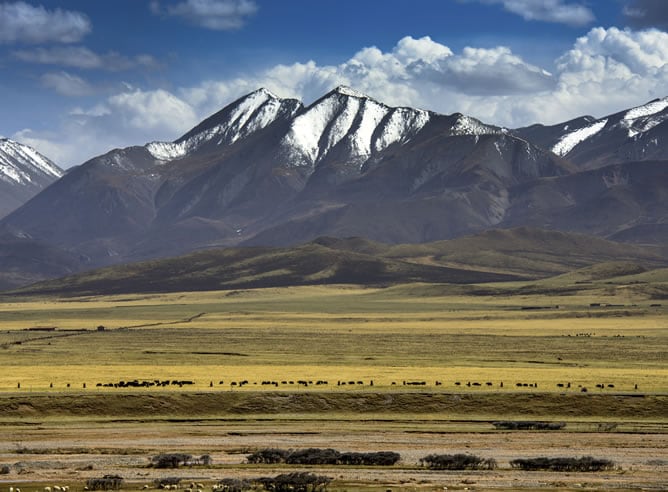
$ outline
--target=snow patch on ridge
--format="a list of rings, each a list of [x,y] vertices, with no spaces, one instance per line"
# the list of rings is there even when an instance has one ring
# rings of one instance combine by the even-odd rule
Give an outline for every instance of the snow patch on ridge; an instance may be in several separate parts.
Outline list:
[[[348,133],[352,126],[360,106],[360,100],[356,98],[348,98],[341,113],[331,125],[327,136],[325,145],[319,154],[325,154],[342,140]]]
[[[336,145],[343,144],[348,145],[350,161],[360,165],[370,158],[372,153],[380,151],[395,143],[405,143],[418,133],[430,119],[430,114],[425,111],[408,108],[391,108],[346,87],[339,87],[329,95],[308,108],[305,112],[294,119],[287,134],[282,141],[282,145],[290,157],[290,165],[314,165],[326,156]]]
[[[668,107],[668,97],[660,100],[649,103],[645,105],[634,108],[626,112],[624,116],[624,120],[633,120],[644,117],[653,115],[662,111]]]
[[[295,118],[292,123],[289,132],[283,139],[283,145],[295,150],[305,156],[309,164],[314,164],[319,154],[319,142],[321,137],[339,109],[339,103],[335,97],[329,97],[312,106],[304,113]],[[336,140],[336,135],[330,136],[330,142]]]
[[[625,113],[623,118],[618,125],[627,130],[629,138],[633,138],[640,134],[644,133],[659,125],[668,119],[668,114],[658,115],[668,107],[668,97],[630,110]]]
[[[362,157],[367,158],[370,156],[372,147],[372,136],[381,121],[390,109],[374,101],[368,100],[363,104],[362,117],[359,126],[353,135],[351,135],[351,146],[355,157],[359,158]]]
[[[189,149],[185,142],[178,143],[166,142],[151,142],[144,147],[158,160],[167,161],[178,159],[186,155]]]
[[[404,108],[394,108],[383,126],[380,134],[376,139],[374,146],[374,150],[378,152],[383,150],[394,143],[405,143],[422,129],[430,121],[430,115],[427,111]]]
[[[475,119],[467,116],[462,115],[457,120],[451,131],[453,135],[477,135],[496,134],[501,133],[496,128],[486,125]]]
[[[569,153],[573,148],[585,140],[595,135],[603,129],[607,123],[607,118],[596,122],[589,126],[581,128],[565,135],[552,147],[551,151],[562,157]]]

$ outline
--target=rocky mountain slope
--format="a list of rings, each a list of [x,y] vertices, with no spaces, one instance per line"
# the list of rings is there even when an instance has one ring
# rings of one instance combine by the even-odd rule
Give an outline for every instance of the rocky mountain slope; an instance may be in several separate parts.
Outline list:
[[[0,217],[4,216],[22,205],[61,176],[65,173],[51,161],[30,147],[5,138],[0,138]]]

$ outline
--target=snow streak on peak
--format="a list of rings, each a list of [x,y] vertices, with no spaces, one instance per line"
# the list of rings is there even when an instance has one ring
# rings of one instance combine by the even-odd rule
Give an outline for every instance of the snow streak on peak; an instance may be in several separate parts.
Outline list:
[[[50,179],[58,178],[63,175],[63,171],[48,159],[30,147],[8,139],[0,139],[0,180],[20,184],[27,184],[33,182],[36,177],[46,177]]]
[[[391,108],[346,87],[339,87],[328,96],[316,102],[294,119],[289,131],[282,141],[282,145],[290,157],[292,165],[314,165],[328,155],[337,146],[344,146],[349,162],[356,164],[361,164],[370,158],[374,152],[378,152],[395,143],[404,144],[414,136],[430,120],[430,114],[425,111],[406,108]]]
[[[626,112],[620,124],[623,128],[627,129],[629,138],[631,138],[648,131],[667,120],[668,120],[668,113],[664,111],[668,108],[668,98],[664,98],[649,103],[645,105],[634,108]]]
[[[591,125],[584,127],[566,134],[555,144],[551,150],[556,154],[563,157],[567,154],[576,146],[585,140],[595,135],[603,129],[607,123],[607,118],[596,122]]]
[[[634,108],[626,112],[624,116],[624,120],[634,120],[639,118],[653,115],[661,112],[668,107],[668,97],[655,101],[651,102],[645,105]]]
[[[453,135],[475,135],[498,134],[503,133],[502,130],[492,126],[486,125],[475,119],[464,115],[460,115],[451,130]]]
[[[206,143],[213,142],[217,145],[228,145],[266,127],[281,117],[291,117],[301,108],[301,104],[294,100],[278,98],[265,89],[259,89],[236,101],[180,139],[172,143],[166,142],[152,142],[145,147],[156,159],[166,161],[180,158],[197,149]],[[214,118],[218,120],[210,126],[205,125]]]

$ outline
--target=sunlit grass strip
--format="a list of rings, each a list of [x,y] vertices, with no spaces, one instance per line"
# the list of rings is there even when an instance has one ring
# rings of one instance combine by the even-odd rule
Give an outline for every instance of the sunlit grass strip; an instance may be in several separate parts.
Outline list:
[[[234,366],[193,364],[189,365],[61,365],[48,364],[36,367],[7,365],[0,376],[0,391],[44,391],[63,392],[86,391],[120,391],[116,388],[97,387],[98,383],[117,383],[121,381],[186,380],[194,381],[195,385],[154,387],[150,391],[347,391],[391,391],[422,390],[463,393],[492,391],[505,392],[581,392],[583,387],[590,393],[660,393],[668,391],[668,368],[650,372],[639,369],[603,368],[451,367],[398,367],[376,366],[372,367],[296,365],[251,365]],[[147,392],[149,388],[128,388],[132,391]],[[275,381],[279,385],[261,385],[263,381]],[[327,381],[328,385],[316,385],[317,381]],[[312,382],[305,387],[299,381]],[[242,386],[238,384],[243,381],[249,381]]]

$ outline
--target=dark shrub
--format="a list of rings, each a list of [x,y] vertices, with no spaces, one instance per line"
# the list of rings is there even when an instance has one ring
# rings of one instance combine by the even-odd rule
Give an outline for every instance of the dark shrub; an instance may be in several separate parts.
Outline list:
[[[291,451],[272,448],[268,448],[255,452],[247,457],[247,462],[253,464],[276,464],[281,463],[303,465],[351,465],[374,466],[391,466],[400,460],[400,454],[393,452],[373,452],[367,453],[351,452],[341,453],[333,449],[313,448]]]
[[[154,485],[158,488],[162,488],[167,485],[171,485],[170,486],[179,484],[181,480],[181,478],[177,477],[160,477],[162,478],[157,478],[153,480]]]
[[[177,468],[182,465],[192,464],[192,456],[187,454],[179,453],[162,453],[151,458],[152,465],[158,468]]]
[[[292,473],[279,475],[273,478],[260,478],[255,481],[259,483],[268,491],[273,492],[319,492],[325,489],[332,479],[324,476],[320,476],[307,472],[296,472]]]
[[[243,492],[251,489],[252,485],[249,481],[237,479],[230,478],[226,478],[219,481],[213,488],[214,492]]]
[[[89,490],[119,490],[122,486],[123,480],[124,480],[121,476],[115,475],[105,475],[101,478],[91,478],[87,480],[86,485]]]
[[[570,458],[562,457],[552,458],[542,457],[523,459],[517,459],[510,462],[511,467],[529,471],[544,470],[563,472],[593,472],[609,470],[614,467],[614,461],[603,459],[597,459],[589,456],[578,458]]]
[[[475,455],[463,454],[456,454],[452,455],[444,454],[432,454],[418,460],[421,465],[431,469],[442,470],[471,470],[496,469],[496,461],[493,459],[484,459]]]
[[[0,468],[0,474],[9,474],[11,470],[9,465],[1,465]]]
[[[305,465],[309,464],[314,465],[336,465],[340,455],[338,451],[329,448],[325,449],[319,448],[307,448],[309,449],[297,450],[290,453],[285,462],[288,464],[296,464]]]
[[[247,462],[251,464],[272,464],[285,463],[287,458],[290,454],[290,451],[272,448],[268,448],[257,451],[247,457]]]
[[[346,465],[378,466],[391,466],[397,463],[401,458],[399,454],[395,452],[372,452],[366,453],[349,452],[340,454],[338,461],[339,464]]]

